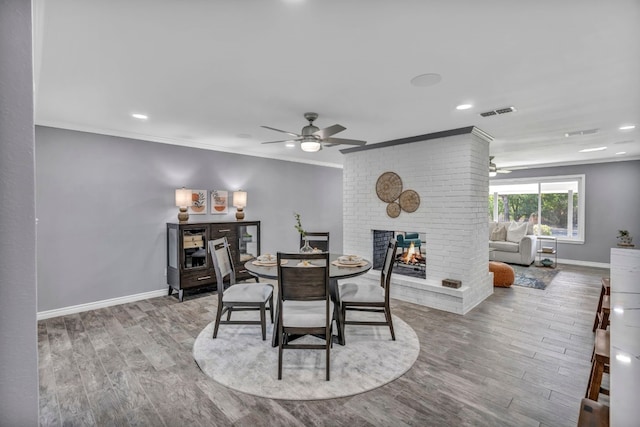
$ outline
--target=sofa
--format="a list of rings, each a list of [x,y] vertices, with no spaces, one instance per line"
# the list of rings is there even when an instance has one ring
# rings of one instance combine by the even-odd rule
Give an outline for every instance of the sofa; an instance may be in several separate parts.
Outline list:
[[[536,237],[533,233],[533,224],[526,222],[510,222],[489,222],[489,238],[490,260],[514,264],[527,265],[531,265],[535,259],[537,247],[537,242]]]

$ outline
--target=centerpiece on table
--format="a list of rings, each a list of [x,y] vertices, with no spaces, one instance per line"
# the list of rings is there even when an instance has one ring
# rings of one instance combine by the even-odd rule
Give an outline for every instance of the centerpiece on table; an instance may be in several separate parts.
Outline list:
[[[300,253],[313,253],[313,249],[309,244],[308,240],[306,236],[306,232],[303,228],[301,223],[300,214],[295,212],[294,211],[294,216],[296,220],[296,225],[294,226],[299,233],[301,237],[304,241],[304,245],[300,248]]]

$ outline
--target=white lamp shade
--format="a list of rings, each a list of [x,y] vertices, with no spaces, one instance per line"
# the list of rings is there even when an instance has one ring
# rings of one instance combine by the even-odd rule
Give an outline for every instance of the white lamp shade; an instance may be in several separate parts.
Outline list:
[[[314,140],[312,141],[305,141],[301,142],[301,149],[306,152],[316,152],[320,150],[321,146],[320,142]]]
[[[243,191],[235,191],[233,194],[233,206],[237,208],[245,208],[247,204],[247,192]]]
[[[183,188],[175,190],[175,205],[178,207],[185,207],[192,206],[192,189],[187,189],[183,187]]]

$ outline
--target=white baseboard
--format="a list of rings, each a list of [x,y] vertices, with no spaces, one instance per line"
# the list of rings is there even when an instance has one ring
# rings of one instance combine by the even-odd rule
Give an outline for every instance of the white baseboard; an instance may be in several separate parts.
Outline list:
[[[97,309],[117,305],[156,297],[165,296],[168,294],[168,288],[158,290],[115,298],[72,306],[39,312],[37,314],[37,320],[41,320]]]
[[[610,264],[608,263],[604,263],[585,261],[576,260],[568,259],[559,259],[556,261],[560,264],[566,264],[583,266],[599,268],[610,269]]]

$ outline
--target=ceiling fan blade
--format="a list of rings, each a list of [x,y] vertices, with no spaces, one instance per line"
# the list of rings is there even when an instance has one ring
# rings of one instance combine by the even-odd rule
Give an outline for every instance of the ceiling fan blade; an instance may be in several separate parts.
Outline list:
[[[282,130],[267,126],[261,126],[261,127],[275,131],[287,134],[293,136],[298,137],[302,137],[302,135],[286,131]]]
[[[343,126],[338,124],[336,124],[323,129],[321,129],[313,133],[313,135],[317,136],[323,139],[330,137],[330,136],[343,131],[347,129]]]
[[[354,145],[359,145],[357,146],[365,145],[366,141],[350,139],[338,138],[328,138],[323,140],[323,142],[328,144],[335,145],[339,144]]]
[[[298,139],[293,139],[281,140],[273,141],[263,142],[260,144],[270,144],[275,143],[288,142],[292,142],[299,141],[302,139],[300,138],[296,138]]]

